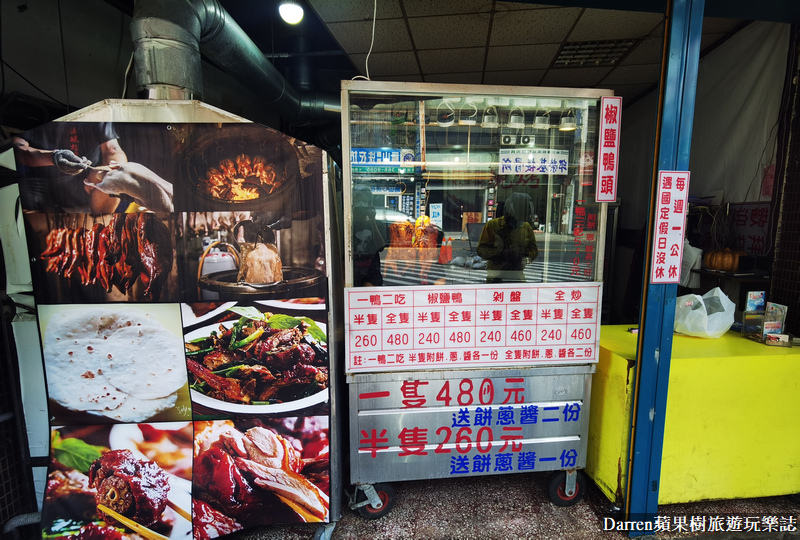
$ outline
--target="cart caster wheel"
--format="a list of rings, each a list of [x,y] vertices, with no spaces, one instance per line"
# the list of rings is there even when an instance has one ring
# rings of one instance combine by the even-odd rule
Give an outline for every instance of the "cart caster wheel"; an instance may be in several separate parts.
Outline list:
[[[547,493],[551,502],[557,506],[570,506],[575,504],[582,500],[586,490],[587,484],[585,476],[581,471],[576,471],[576,485],[575,492],[570,498],[565,494],[566,482],[566,471],[554,471],[547,480]]]
[[[372,520],[378,519],[389,513],[396,501],[396,494],[394,488],[389,484],[379,483],[373,485],[374,488],[383,505],[379,508],[375,508],[369,504],[356,508],[361,517]],[[357,502],[368,500],[365,494],[362,490],[358,490],[357,497]]]

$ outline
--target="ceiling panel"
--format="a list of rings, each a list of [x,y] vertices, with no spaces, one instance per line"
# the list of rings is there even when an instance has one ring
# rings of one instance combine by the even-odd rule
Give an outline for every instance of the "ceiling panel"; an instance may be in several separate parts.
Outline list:
[[[420,74],[415,75],[403,75],[381,76],[375,76],[371,78],[374,80],[386,81],[399,82],[425,82]]]
[[[354,22],[332,23],[327,26],[335,38],[346,52],[350,54],[357,53],[368,53],[370,46],[372,31],[372,21]],[[411,44],[406,27],[402,19],[376,20],[375,37],[373,52],[398,51],[411,50]]]
[[[487,72],[484,78],[484,84],[522,86],[538,86],[546,70],[515,70],[513,71],[503,71]]]
[[[487,71],[500,71],[518,69],[526,70],[533,69],[544,69],[549,67],[558,52],[560,44],[548,44],[546,45],[508,46],[498,47],[490,47],[486,67]]]
[[[726,33],[732,31],[745,21],[738,19],[732,19],[712,17],[704,17],[703,24],[702,33]]]
[[[454,48],[465,47],[485,46],[487,41],[489,22],[488,18],[474,14],[468,15],[414,18],[408,20],[416,47],[420,49]]]
[[[497,1],[496,6],[498,10],[524,10],[531,9],[552,8],[555,6],[548,4],[537,4],[524,2],[519,2]]]
[[[403,0],[403,6],[408,17],[415,17],[441,15],[447,15],[484,12],[487,19],[491,8],[491,2],[484,0],[460,0],[457,2],[433,1],[429,0]]]
[[[425,82],[430,82],[446,84],[481,84],[481,78],[483,74],[479,71],[475,71],[471,73],[435,73],[431,75],[425,75]]]
[[[480,72],[474,72],[470,73],[444,74],[433,74],[425,76],[425,82],[459,84],[480,84],[482,73]]]
[[[321,19],[329,23],[334,22],[349,21],[372,20],[373,10],[373,0],[308,0]],[[399,0],[379,0],[377,8],[377,18],[397,18],[402,17],[402,12],[400,8]]]
[[[568,41],[592,41],[634,38],[645,36],[655,28],[664,17],[662,14],[652,13],[595,9],[586,9],[572,32],[568,37]]]
[[[542,86],[577,87],[595,87],[602,78],[609,72],[611,68],[605,67],[584,67],[580,68],[569,68],[553,69],[548,71],[541,82]]]
[[[660,63],[662,59],[663,42],[663,38],[658,37],[656,38],[647,38],[643,40],[631,50],[627,57],[621,60],[620,65],[632,65],[641,64]]]
[[[642,96],[645,93],[655,88],[657,83],[653,83],[649,84],[623,85],[599,85],[599,88],[614,90],[615,95],[623,97],[623,106]]]
[[[604,78],[600,81],[599,85],[618,84],[641,84],[659,80],[661,71],[661,63],[656,64],[623,66],[617,66]]]
[[[542,43],[556,43],[564,40],[581,12],[581,8],[555,8],[507,12],[501,17],[495,17],[492,27],[491,40],[491,45],[537,44]]]
[[[612,88],[632,100],[658,83],[662,53],[665,15],[659,12],[629,11],[490,0],[378,0],[378,17],[374,47],[370,62],[370,76],[381,79],[408,80],[424,80],[428,82],[475,83],[530,86],[537,85],[588,88],[597,87]],[[372,8],[371,0],[309,0],[321,17],[332,35],[362,75],[366,75],[364,60],[370,44]],[[600,67],[595,64],[578,67],[551,67],[558,53],[567,42],[612,41],[621,39],[632,40],[636,43],[616,66]],[[740,19],[705,18],[700,50],[709,50],[743,25]]]
[[[369,55],[369,70],[370,76],[377,75],[392,75],[419,74],[419,70],[414,53],[407,51],[401,52],[373,53]],[[366,54],[350,55],[351,60],[362,73],[366,74],[365,65]]]
[[[449,49],[441,50],[421,50],[418,54],[423,73],[427,74],[432,73],[449,73],[475,71],[478,68],[483,69],[484,58],[486,49],[482,47],[476,48]]]

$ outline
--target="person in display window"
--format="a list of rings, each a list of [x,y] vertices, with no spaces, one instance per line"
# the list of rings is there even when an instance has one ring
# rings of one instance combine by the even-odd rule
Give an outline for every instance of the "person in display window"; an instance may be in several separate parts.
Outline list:
[[[487,261],[487,283],[514,282],[525,282],[524,267],[539,255],[533,229],[529,221],[534,215],[532,202],[529,195],[521,193],[514,193],[505,201],[503,215],[488,221],[482,231],[477,248],[477,254]]]
[[[353,278],[354,286],[383,286],[380,253],[384,248],[384,238],[377,226],[376,219],[376,210],[374,206],[372,192],[368,186],[358,185],[353,188],[352,230],[353,234],[352,242],[353,250]]]

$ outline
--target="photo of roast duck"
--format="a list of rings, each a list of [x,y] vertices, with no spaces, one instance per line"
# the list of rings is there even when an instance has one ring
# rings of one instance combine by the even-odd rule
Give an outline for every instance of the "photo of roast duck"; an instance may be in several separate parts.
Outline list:
[[[46,270],[70,280],[77,271],[83,286],[99,284],[108,294],[114,286],[123,294],[127,293],[139,278],[144,286],[144,295],[157,302],[162,288],[173,265],[173,252],[169,228],[154,215],[149,213],[133,214],[114,214],[108,224],[96,223],[89,229],[81,228],[57,228],[50,231],[45,240],[46,248],[39,257],[46,260]]]
[[[195,498],[203,501],[217,511],[242,526],[264,525],[274,523],[307,522],[324,522],[329,520],[329,498],[320,486],[311,481],[308,473],[322,461],[326,472],[328,467],[327,447],[312,457],[304,457],[305,452],[296,448],[285,438],[269,428],[257,426],[242,432],[229,420],[195,423],[195,463],[194,468]],[[203,525],[196,520],[194,525],[196,538]]]

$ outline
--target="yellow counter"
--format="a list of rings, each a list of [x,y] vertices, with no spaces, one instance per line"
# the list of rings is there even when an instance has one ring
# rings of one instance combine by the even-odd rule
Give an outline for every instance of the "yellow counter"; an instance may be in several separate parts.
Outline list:
[[[782,495],[800,492],[800,348],[771,347],[745,339],[735,332],[730,332],[718,339],[706,339],[675,335],[673,340],[664,437],[659,505],[713,499],[727,499]],[[602,326],[601,331],[599,361],[593,377],[586,471],[610,500],[621,502],[626,485],[637,337],[627,331],[628,326]]]

